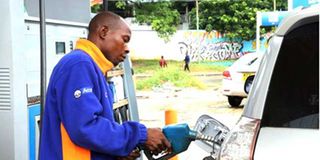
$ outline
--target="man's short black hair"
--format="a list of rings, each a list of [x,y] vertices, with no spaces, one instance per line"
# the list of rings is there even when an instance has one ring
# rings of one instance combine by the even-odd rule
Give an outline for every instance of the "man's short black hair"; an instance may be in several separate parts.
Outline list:
[[[89,24],[88,31],[89,29],[89,33],[90,33],[96,32],[96,28],[97,30],[101,25],[105,25],[109,27],[109,29],[113,29],[118,25],[121,18],[120,16],[116,14],[109,11],[104,11],[97,14],[97,15],[92,18]]]

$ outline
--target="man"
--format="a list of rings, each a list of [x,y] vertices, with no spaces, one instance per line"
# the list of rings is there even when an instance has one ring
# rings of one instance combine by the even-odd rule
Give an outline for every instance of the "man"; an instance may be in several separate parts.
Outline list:
[[[190,72],[189,66],[190,60],[190,58],[187,52],[186,55],[184,59],[185,64],[184,67],[184,71],[189,71]]]
[[[164,60],[164,56],[161,56],[161,59],[159,60],[159,64],[161,68],[163,68],[167,67],[167,64],[165,58]]]
[[[94,16],[89,25],[89,33],[87,39],[80,39],[76,45],[76,49],[62,58],[53,70],[47,92],[45,113],[42,119],[43,126],[41,135],[40,154],[40,160],[103,160],[126,159],[135,159],[141,155],[133,150],[139,145],[143,145],[155,154],[159,153],[164,150],[171,151],[171,146],[159,128],[147,128],[141,123],[129,121],[121,124],[116,123],[113,117],[113,107],[112,93],[105,79],[106,72],[123,61],[129,52],[128,43],[130,40],[131,32],[128,26],[121,17],[110,12],[103,12]]]

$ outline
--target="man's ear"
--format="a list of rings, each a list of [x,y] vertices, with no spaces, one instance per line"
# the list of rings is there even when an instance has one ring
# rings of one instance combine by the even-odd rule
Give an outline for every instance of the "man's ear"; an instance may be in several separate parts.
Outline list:
[[[101,27],[99,31],[99,37],[103,39],[105,39],[105,38],[108,34],[109,29],[107,25],[106,27],[105,25]]]

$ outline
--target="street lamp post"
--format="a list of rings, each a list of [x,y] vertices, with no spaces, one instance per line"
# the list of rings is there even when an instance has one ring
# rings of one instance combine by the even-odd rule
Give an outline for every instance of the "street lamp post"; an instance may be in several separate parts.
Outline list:
[[[199,11],[198,0],[196,0],[196,29],[199,30]]]
[[[108,11],[108,0],[103,0],[103,6],[105,11]]]

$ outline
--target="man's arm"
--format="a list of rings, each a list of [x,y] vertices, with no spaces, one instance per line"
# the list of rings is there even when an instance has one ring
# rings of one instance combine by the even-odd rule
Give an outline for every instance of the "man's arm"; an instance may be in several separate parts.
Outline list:
[[[112,103],[109,112],[105,113],[98,97],[101,96],[105,96],[105,93],[100,93],[99,88],[105,86],[98,86],[98,78],[94,69],[89,62],[84,61],[76,64],[66,73],[65,72],[56,83],[56,93],[58,104],[58,111],[62,122],[71,140],[76,144],[87,149],[116,156],[126,156],[140,143],[145,143],[147,140],[147,130],[145,126],[136,122],[126,122],[121,125],[117,123],[113,120]]]

